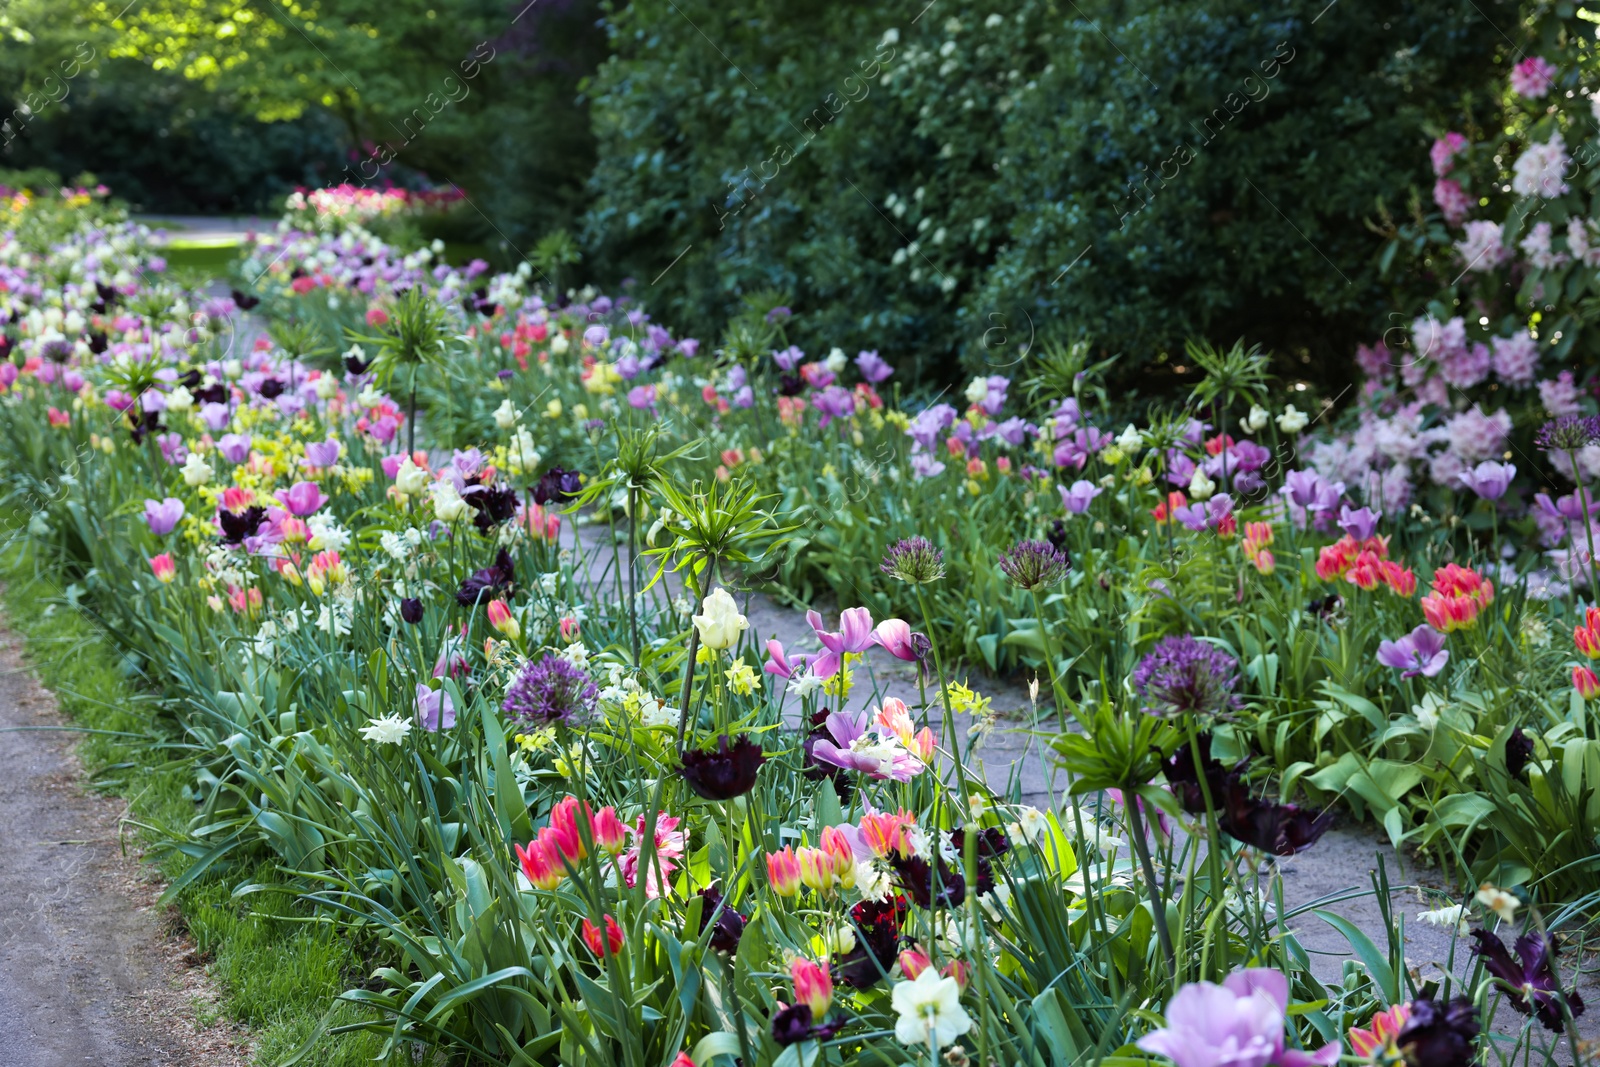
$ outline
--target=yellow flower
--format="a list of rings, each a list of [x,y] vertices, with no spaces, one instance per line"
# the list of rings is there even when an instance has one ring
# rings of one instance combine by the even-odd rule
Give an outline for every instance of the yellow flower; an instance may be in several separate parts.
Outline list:
[[[545,408],[545,415],[547,418],[556,419],[561,417],[563,410],[562,401],[558,398],[554,398],[548,402]]]
[[[991,700],[977,693],[961,682],[950,682],[945,689],[945,696],[953,713],[968,713],[977,716],[989,714]]]
[[[732,668],[724,672],[731,690],[738,695],[748,696],[759,688],[760,679],[754,670],[746,664],[743,657],[739,657],[734,662]]]

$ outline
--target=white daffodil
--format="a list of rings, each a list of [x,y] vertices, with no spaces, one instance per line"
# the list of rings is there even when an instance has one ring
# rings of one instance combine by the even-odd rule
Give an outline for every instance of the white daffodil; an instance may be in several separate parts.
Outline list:
[[[930,1045],[942,1048],[972,1029],[972,1021],[960,1003],[960,987],[955,978],[942,976],[930,966],[913,981],[902,981],[894,986],[891,997],[892,1006],[899,1016],[895,1029],[896,1038],[903,1044],[915,1048],[925,1048]]]
[[[1512,893],[1488,883],[1483,883],[1476,895],[1476,901],[1493,912],[1503,921],[1509,924],[1514,922],[1516,909],[1520,906],[1520,900]]]
[[[1417,916],[1418,920],[1427,925],[1443,928],[1454,927],[1460,935],[1465,935],[1470,931],[1466,916],[1466,908],[1462,905],[1454,905],[1431,911],[1420,912]]]
[[[370,719],[367,726],[361,728],[360,733],[365,740],[379,744],[401,744],[413,726],[411,719],[396,714]]]

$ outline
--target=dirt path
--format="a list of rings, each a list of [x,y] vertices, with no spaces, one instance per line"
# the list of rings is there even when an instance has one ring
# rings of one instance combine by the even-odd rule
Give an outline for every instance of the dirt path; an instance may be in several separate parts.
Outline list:
[[[0,629],[0,729],[0,851],[0,1062],[11,1067],[229,1067],[247,1062],[228,1026],[199,1027],[196,1012],[209,1013],[210,991],[191,948],[169,933],[154,901],[160,890],[147,868],[123,853],[118,837],[123,801],[85,794],[70,732],[13,728],[57,726],[63,722],[54,698],[33,680],[14,634]]]

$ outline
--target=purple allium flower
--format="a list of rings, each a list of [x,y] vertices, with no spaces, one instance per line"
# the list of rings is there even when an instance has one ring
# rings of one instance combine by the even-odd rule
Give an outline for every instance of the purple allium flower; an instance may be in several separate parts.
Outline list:
[[[1133,675],[1134,688],[1144,700],[1146,710],[1158,716],[1173,716],[1182,714],[1209,715],[1227,710],[1239,702],[1232,692],[1238,680],[1236,660],[1224,650],[1189,635],[1164,638],[1141,660]]]
[[[1498,936],[1480,928],[1471,932],[1476,942],[1472,951],[1480,957],[1513,1008],[1523,1015],[1536,1015],[1542,1024],[1553,1033],[1564,1030],[1566,1013],[1575,1019],[1583,1014],[1584,1004],[1576,989],[1566,993],[1562,990],[1555,960],[1557,951],[1554,941],[1540,931],[1525,933],[1515,943],[1515,961]]]
[[[1070,487],[1058,486],[1063,505],[1066,510],[1074,514],[1080,514],[1086,511],[1094,499],[1101,493],[1101,489],[1089,481],[1080,479]]]
[[[773,324],[786,320],[792,316],[792,310],[786,306],[777,306],[768,311],[765,316],[766,323]]]
[[[416,716],[425,731],[434,732],[453,727],[456,721],[456,710],[449,694],[442,689],[434,690],[425,684],[419,683],[416,686]]]
[[[1264,968],[1250,968],[1228,975],[1220,986],[1209,982],[1194,982],[1179,989],[1165,1007],[1166,1026],[1137,1040],[1140,1049],[1170,1058],[1180,1067],[1215,1067],[1219,1064],[1255,1067],[1331,1067],[1339,1059],[1340,1045],[1336,1040],[1314,1053],[1285,1048],[1284,1034],[1288,1001],[1288,980],[1280,971]]]
[[[1358,541],[1365,541],[1373,536],[1382,513],[1373,511],[1368,507],[1352,509],[1346,505],[1341,507],[1338,525],[1349,536]]]
[[[1013,584],[1022,589],[1032,591],[1056,585],[1065,578],[1070,568],[1070,561],[1066,554],[1048,541],[1025,540],[1017,543],[1010,549],[1001,553],[998,563],[1001,570]]]
[[[1576,451],[1600,440],[1600,416],[1566,415],[1546,422],[1536,435],[1535,443],[1542,451]]]
[[[185,506],[180,499],[168,497],[161,501],[145,499],[144,515],[151,532],[158,536],[164,536],[170,533],[185,513]]]
[[[875,385],[885,380],[894,373],[894,368],[883,359],[876,350],[866,350],[859,353],[854,362],[865,380]]]
[[[1485,461],[1470,470],[1461,472],[1458,477],[1462,484],[1482,498],[1491,501],[1499,500],[1504,495],[1516,473],[1517,469],[1514,464]]]
[[[1418,1067],[1468,1067],[1475,1062],[1476,1040],[1480,1030],[1476,1008],[1471,998],[1462,996],[1442,1004],[1430,998],[1420,998],[1411,1002],[1409,1016],[1400,1031],[1396,1043],[1407,1064],[1414,1064]]]
[[[547,654],[539,660],[525,665],[508,688],[502,707],[508,718],[517,722],[537,726],[569,721],[587,714],[594,709],[598,695],[598,689],[586,672],[565,658],[554,654]]]
[[[758,772],[766,759],[760,747],[745,734],[731,740],[726,734],[719,738],[715,750],[685,750],[680,754],[682,778],[692,791],[704,799],[718,801],[729,800],[748,793],[754,786]]]
[[[942,579],[945,573],[942,551],[923,537],[910,537],[899,541],[889,549],[880,566],[881,571],[900,581],[915,585],[928,584]]]
[[[1401,678],[1410,678],[1419,675],[1431,678],[1439,674],[1448,661],[1449,652],[1444,649],[1445,637],[1424,623],[1396,641],[1381,641],[1376,657],[1381,664],[1402,671]]]
[[[816,740],[811,749],[812,758],[819,762],[866,774],[873,779],[890,779],[901,782],[909,781],[923,770],[923,763],[892,738],[885,736],[879,729],[868,730],[870,718],[866,711],[855,715],[838,712],[828,714],[824,724],[827,737]]]

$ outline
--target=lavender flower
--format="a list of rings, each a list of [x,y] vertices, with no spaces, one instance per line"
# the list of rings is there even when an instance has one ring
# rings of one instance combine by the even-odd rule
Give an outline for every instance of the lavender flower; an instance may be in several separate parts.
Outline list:
[[[919,536],[902,539],[890,548],[880,566],[882,572],[900,581],[913,585],[930,584],[944,578],[943,552],[926,539]]]
[[[1600,416],[1567,415],[1546,422],[1536,435],[1535,442],[1540,449],[1546,451],[1576,451],[1600,440]]]
[[[1063,505],[1071,513],[1080,514],[1087,510],[1094,499],[1101,493],[1101,489],[1093,483],[1086,480],[1078,480],[1070,487],[1058,486]]]
[[[1052,586],[1063,580],[1070,568],[1070,561],[1062,551],[1047,541],[1023,540],[999,556],[999,567],[1011,582],[1020,588],[1031,591]]]
[[[885,380],[893,374],[894,370],[879,354],[876,350],[866,350],[859,353],[854,362],[862,375],[869,383],[876,384]]]
[[[1439,674],[1448,661],[1449,652],[1444,649],[1445,637],[1424,623],[1396,641],[1381,641],[1376,657],[1381,664],[1402,671],[1401,678],[1411,678],[1420,675],[1431,678]]]
[[[1382,516],[1382,512],[1375,512],[1364,506],[1359,509],[1351,509],[1347,504],[1341,507],[1338,524],[1345,533],[1357,541],[1365,541],[1374,535],[1378,522]]]
[[[1133,674],[1133,684],[1150,713],[1163,717],[1183,714],[1208,715],[1219,713],[1239,704],[1232,692],[1238,680],[1237,661],[1225,651],[1188,634],[1163,639],[1143,658]]]
[[[558,655],[547,655],[538,661],[526,664],[508,689],[502,708],[512,720],[533,725],[545,725],[560,721],[567,721],[593,710],[598,696],[598,688],[582,669]]]
[[[1568,1014],[1575,1019],[1583,1014],[1584,1004],[1576,989],[1563,991],[1555,964],[1556,947],[1546,934],[1538,932],[1524,933],[1515,943],[1515,960],[1498,936],[1480,928],[1471,932],[1476,942],[1472,947],[1474,954],[1480,957],[1513,1008],[1524,1015],[1535,1015],[1549,1031],[1561,1032]]]
[[[1473,469],[1461,472],[1457,476],[1461,483],[1481,498],[1491,501],[1499,500],[1504,495],[1516,473],[1517,469],[1514,464],[1485,461]]]

